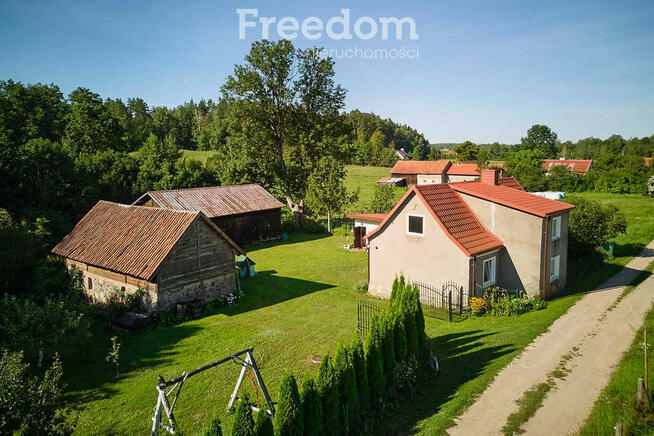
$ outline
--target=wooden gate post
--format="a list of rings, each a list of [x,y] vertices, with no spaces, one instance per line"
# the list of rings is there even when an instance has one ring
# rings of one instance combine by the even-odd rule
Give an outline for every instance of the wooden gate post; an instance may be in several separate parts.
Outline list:
[[[449,318],[449,322],[452,322],[452,294],[451,290],[449,291],[448,292],[448,304],[449,310],[448,308]]]

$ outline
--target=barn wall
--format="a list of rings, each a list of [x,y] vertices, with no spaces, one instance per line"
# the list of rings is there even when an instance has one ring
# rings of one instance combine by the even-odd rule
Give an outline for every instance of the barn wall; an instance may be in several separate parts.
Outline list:
[[[196,300],[206,302],[234,292],[236,287],[235,266],[235,255],[232,247],[211,228],[202,218],[198,217],[194,223],[190,226],[171,251],[158,270],[156,280],[159,288],[158,295],[158,308],[165,310],[171,308],[177,302]]]
[[[68,269],[76,268],[82,272],[83,290],[86,296],[91,303],[107,303],[112,297],[116,295],[116,291],[123,291],[127,295],[134,294],[138,289],[142,289],[145,293],[143,301],[146,310],[155,310],[157,305],[157,284],[122,274],[98,268],[84,263],[66,259],[66,265]],[[91,286],[89,286],[89,280],[91,280]]]
[[[214,218],[211,220],[226,233],[233,241],[242,246],[254,243],[261,241],[272,240],[281,238],[281,209],[273,209],[269,210],[254,212],[246,214],[232,215]]]
[[[395,177],[404,178],[406,182],[407,186],[411,186],[417,184],[417,175],[415,174],[394,173],[393,173],[391,173],[391,177]]]

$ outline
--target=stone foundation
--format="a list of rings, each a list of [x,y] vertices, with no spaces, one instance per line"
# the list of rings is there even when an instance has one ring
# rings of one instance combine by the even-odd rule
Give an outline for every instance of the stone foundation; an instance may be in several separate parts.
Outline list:
[[[158,295],[157,310],[174,310],[177,303],[195,301],[197,300],[202,303],[207,303],[236,292],[236,280],[235,273],[231,272],[217,277],[193,282],[176,289],[160,289]]]

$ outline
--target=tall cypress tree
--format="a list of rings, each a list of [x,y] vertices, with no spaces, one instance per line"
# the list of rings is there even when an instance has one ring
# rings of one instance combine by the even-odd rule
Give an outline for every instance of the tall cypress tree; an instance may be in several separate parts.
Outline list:
[[[302,413],[301,405],[297,383],[294,375],[288,375],[283,380],[280,389],[280,395],[275,417],[274,424],[275,436],[300,436],[304,434],[304,419]]]
[[[253,436],[255,424],[250,401],[247,396],[243,400],[239,402],[236,408],[236,412],[232,428],[232,436]]]
[[[385,313],[381,321],[382,349],[384,367],[384,371],[387,387],[389,388],[395,385],[396,377],[396,367],[395,344],[395,335],[393,317],[391,313]]]
[[[255,420],[254,435],[257,436],[274,436],[274,430],[272,421],[270,415],[266,412],[268,411],[261,409],[257,415]]]
[[[424,316],[420,300],[419,289],[414,285],[412,294],[413,298],[414,315],[416,320],[416,324],[418,348],[418,356],[420,361],[423,362],[428,358],[429,351],[425,329],[425,325]]]
[[[377,404],[382,401],[385,390],[385,384],[384,367],[382,351],[381,329],[379,316],[373,316],[364,347],[370,393],[371,404]]]
[[[395,349],[396,361],[397,363],[406,361],[407,355],[407,339],[403,316],[400,312],[393,312],[393,327],[395,339]]]
[[[323,428],[325,436],[339,435],[340,425],[338,387],[336,381],[334,370],[330,355],[325,355],[320,365],[317,381],[318,390],[322,400],[323,414]]]
[[[370,409],[370,395],[366,363],[363,345],[358,337],[352,345],[352,359],[356,377],[357,387],[357,391],[359,402],[359,406],[361,415],[364,415],[368,413]]]
[[[315,436],[323,435],[323,415],[321,399],[314,381],[310,379],[308,379],[303,382],[300,396],[304,418],[304,430],[306,435]]]
[[[354,429],[358,429],[358,425],[360,413],[356,388],[356,376],[349,347],[346,347],[341,345],[337,352],[334,364],[335,371],[339,392],[339,397],[341,409],[341,418],[342,428],[346,434],[354,433]]]

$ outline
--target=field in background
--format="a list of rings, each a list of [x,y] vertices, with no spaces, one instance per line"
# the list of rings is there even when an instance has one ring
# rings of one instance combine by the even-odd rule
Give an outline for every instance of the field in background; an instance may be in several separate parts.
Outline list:
[[[212,151],[208,151],[188,150],[182,150],[182,157],[185,158],[192,158],[198,160],[199,160],[204,164],[206,164],[207,159],[216,152]]]
[[[359,190],[359,198],[357,202],[348,207],[348,212],[353,212],[357,213],[369,211],[369,205],[374,193],[377,179],[390,176],[390,168],[386,167],[348,165],[346,168],[347,172],[345,183],[349,191],[355,191]],[[405,192],[407,188],[401,188],[394,188],[396,201],[400,199]]]

